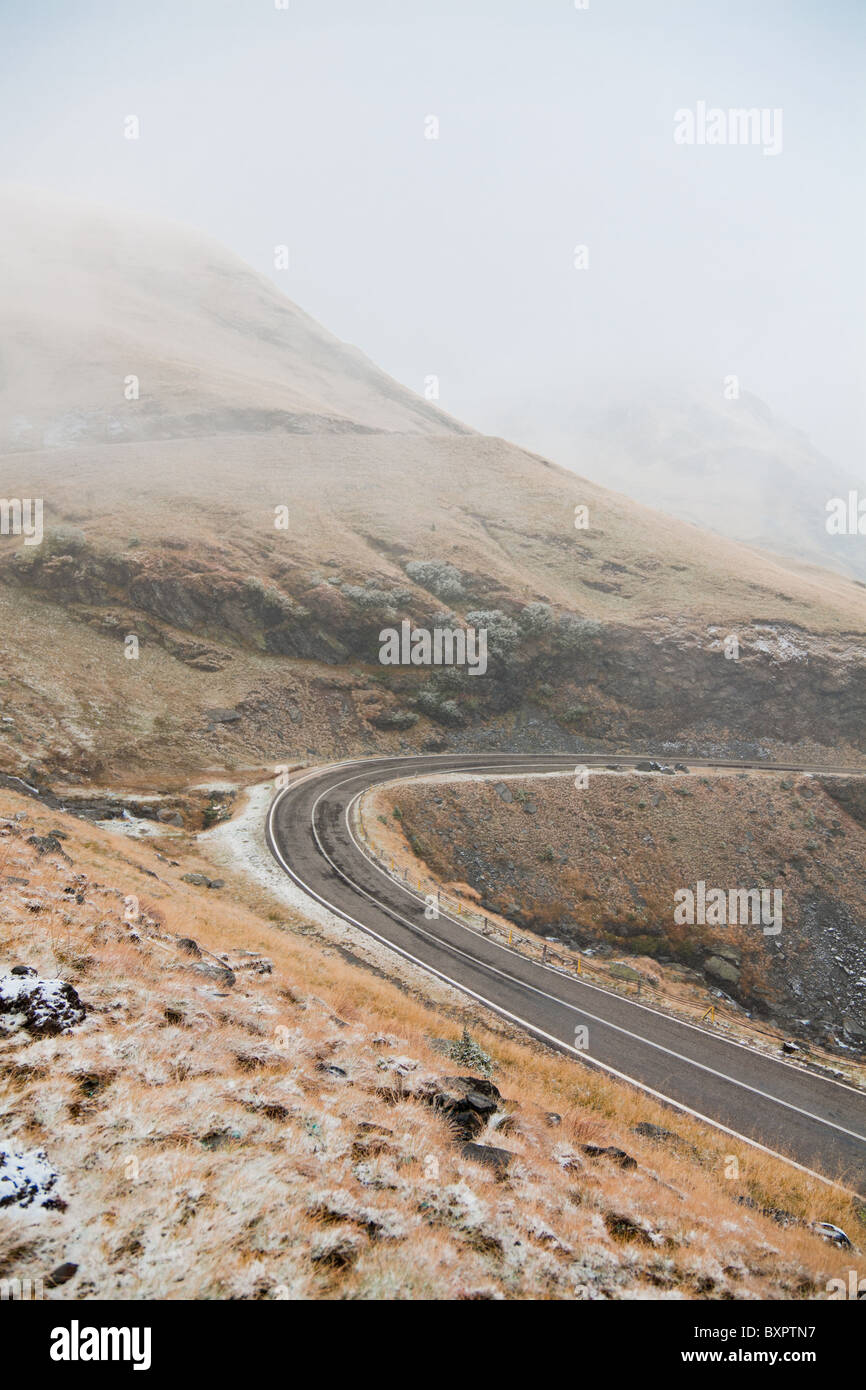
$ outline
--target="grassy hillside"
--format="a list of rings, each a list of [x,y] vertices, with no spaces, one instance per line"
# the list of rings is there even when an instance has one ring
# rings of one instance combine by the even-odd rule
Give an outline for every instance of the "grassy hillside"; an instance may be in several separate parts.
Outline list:
[[[863,1228],[854,1204],[839,1192],[744,1145],[734,1145],[739,1175],[731,1179],[731,1139],[555,1055],[393,959],[377,975],[353,961],[354,936],[338,952],[313,922],[230,874],[222,889],[190,886],[182,875],[212,868],[190,838],[134,845],[9,793],[0,793],[0,870],[6,879],[1,918],[8,962],[66,982],[87,1012],[62,1032],[39,1029],[2,1005],[8,976],[0,971],[2,1152],[41,1183],[26,1205],[8,1203],[0,1239],[0,1278],[43,1279],[48,1298],[447,1298],[804,1297],[823,1295],[830,1277],[846,1277],[851,1255],[825,1244],[808,1223],[832,1219],[857,1238]],[[482,1115],[449,1105],[459,1075],[476,1075],[486,1055],[495,1092]],[[482,1162],[473,1144],[497,1151],[496,1168]],[[475,1044],[460,1046],[467,1026]]]
[[[475,435],[390,379],[309,319],[268,281],[195,232],[31,195],[6,195],[0,264],[17,343],[0,382],[0,426],[5,496],[43,500],[45,534],[39,544],[0,534],[1,684],[0,770],[30,777],[184,776],[212,768],[271,766],[292,758],[453,744],[556,748],[640,742],[770,753],[792,748],[828,760],[862,756],[865,588],[842,577],[785,563],[647,509],[503,441]],[[378,662],[380,630],[405,618],[425,627],[463,623],[488,629],[491,658],[487,674],[384,668]],[[739,660],[725,659],[725,640],[737,637]],[[136,659],[127,659],[127,637],[138,642]]]

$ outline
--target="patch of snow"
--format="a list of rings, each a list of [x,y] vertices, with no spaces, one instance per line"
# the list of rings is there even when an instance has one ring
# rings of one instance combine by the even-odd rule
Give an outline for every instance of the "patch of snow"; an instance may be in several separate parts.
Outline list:
[[[0,1209],[11,1206],[30,1207],[34,1205],[48,1209],[64,1210],[66,1204],[55,1192],[60,1176],[49,1162],[46,1153],[40,1149],[17,1151],[8,1144],[0,1141]]]
[[[66,1032],[85,1018],[86,1010],[74,988],[67,982],[59,978],[47,979],[40,977],[33,971],[27,974],[0,974],[0,1031],[9,1032],[25,1027],[34,1034],[42,1036]]]
[[[120,835],[128,838],[141,839],[177,835],[182,833],[178,827],[174,827],[168,824],[132,816],[128,811],[124,810],[122,818],[114,818],[94,822],[98,827],[111,833]]]

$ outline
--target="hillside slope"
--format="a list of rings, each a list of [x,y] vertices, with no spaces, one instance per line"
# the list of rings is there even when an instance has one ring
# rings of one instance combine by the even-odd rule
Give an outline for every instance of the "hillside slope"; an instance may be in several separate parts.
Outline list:
[[[241,880],[212,891],[184,881],[206,845],[177,837],[164,845],[172,858],[0,791],[0,855],[6,880],[0,914],[7,951],[0,973],[0,1086],[6,1102],[0,1153],[0,1279],[31,1279],[51,1299],[208,1299],[804,1298],[825,1296],[830,1278],[845,1277],[852,1254],[829,1245],[810,1225],[833,1220],[859,1245],[864,1225],[850,1196],[739,1142],[737,1180],[730,1181],[731,1137],[554,1054],[427,978],[422,995],[410,968],[361,969],[357,939],[330,950],[312,922]]]
[[[206,768],[271,766],[292,758],[448,744],[581,748],[588,740],[773,751],[796,747],[810,758],[857,759],[864,748],[866,588],[824,570],[799,568],[639,506],[515,446],[466,431],[330,336],[241,262],[189,231],[18,194],[8,199],[3,274],[13,309],[0,346],[0,430],[6,497],[43,498],[45,535],[40,545],[0,536],[1,769],[30,777],[184,776]],[[404,618],[426,627],[463,622],[489,630],[490,662],[486,676],[379,665],[380,631]],[[123,381],[138,374],[140,398],[124,401]],[[738,660],[724,657],[730,635],[737,636]],[[575,507],[587,507],[586,527],[575,527]]]
[[[466,432],[465,428],[388,377],[356,349],[338,340],[282,295],[272,282],[204,235],[184,226],[113,212],[44,194],[12,189],[0,195],[0,293],[4,306],[0,440],[5,449],[65,446],[69,444],[267,430],[345,432],[379,431]],[[126,381],[137,376],[139,399],[126,399]]]
[[[834,497],[847,499],[849,490],[859,487],[863,496],[863,469],[858,479],[819,452],[804,433],[788,425],[754,394],[742,389],[736,399],[725,399],[720,382],[716,393],[695,386],[655,383],[611,386],[607,399],[577,402],[563,411],[562,402],[552,402],[548,422],[541,432],[545,449],[555,458],[645,504],[747,544],[767,548],[795,562],[806,561],[866,581],[866,550],[862,536],[829,534],[827,528],[827,502]]]

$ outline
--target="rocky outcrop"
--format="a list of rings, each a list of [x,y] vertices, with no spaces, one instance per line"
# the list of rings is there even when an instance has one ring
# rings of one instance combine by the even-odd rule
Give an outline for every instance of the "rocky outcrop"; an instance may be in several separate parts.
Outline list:
[[[739,984],[740,972],[737,966],[731,960],[727,959],[721,954],[713,954],[704,961],[704,971],[708,976],[726,986],[732,986],[736,988]]]
[[[381,680],[403,694],[402,702],[390,704],[387,697],[369,709],[369,726],[385,731],[410,729],[421,717],[477,738],[477,727],[516,710],[540,706],[549,719],[535,719],[537,745],[543,747],[546,724],[560,748],[576,736],[657,743],[729,739],[734,728],[740,748],[754,752],[763,739],[792,744],[819,736],[824,743],[866,747],[865,655],[846,638],[815,635],[786,622],[741,624],[739,660],[725,661],[719,630],[658,619],[655,624],[601,623],[502,593],[495,608],[476,608],[467,596],[461,613],[442,612],[437,594],[382,578],[356,583],[276,565],[262,559],[258,574],[244,576],[227,552],[224,565],[211,555],[162,548],[109,553],[68,528],[47,532],[42,546],[15,551],[0,570],[7,580],[73,610],[82,619],[121,639],[130,631],[159,644],[178,659],[203,671],[221,671],[238,647],[332,666],[357,661],[377,665],[381,625],[408,617],[419,627],[462,621],[488,630],[489,667],[482,681],[454,669],[391,671]],[[476,594],[483,588],[482,578],[472,578]],[[211,723],[226,722],[218,711]]]
[[[418,1098],[424,1100],[446,1115],[457,1136],[467,1141],[475,1138],[484,1128],[487,1122],[498,1111],[502,1097],[498,1089],[488,1078],[457,1076],[424,1083],[414,1092]]]

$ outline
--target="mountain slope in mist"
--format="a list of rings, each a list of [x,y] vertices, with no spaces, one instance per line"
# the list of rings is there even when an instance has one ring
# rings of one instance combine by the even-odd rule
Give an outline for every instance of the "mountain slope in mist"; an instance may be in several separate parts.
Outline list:
[[[862,535],[834,535],[827,532],[827,502],[856,488],[866,498],[866,473],[855,479],[814,448],[807,436],[780,419],[760,399],[745,391],[729,400],[686,384],[681,387],[636,385],[611,389],[605,401],[582,402],[563,415],[561,401],[552,402],[542,433],[545,449],[555,458],[603,485],[621,490],[638,501],[741,542],[866,580],[866,542]]]
[[[186,229],[19,197],[14,247],[4,272],[14,311],[0,341],[0,417],[24,436],[3,451],[4,496],[44,499],[43,543],[0,535],[0,768],[30,777],[164,775],[425,746],[552,748],[666,742],[687,750],[798,747],[816,758],[863,745],[866,591],[841,576],[799,568],[635,503],[513,445],[465,430],[338,342],[242,263]],[[483,678],[452,669],[382,667],[379,632],[405,619],[419,626],[465,624],[489,628],[490,663]],[[140,400],[123,400],[124,377],[140,375]],[[740,658],[727,661],[723,642],[738,636]],[[124,659],[129,634],[139,641],[136,659]]]
[[[278,291],[277,286],[210,239],[187,227],[113,212],[31,191],[5,190],[0,198],[0,294],[4,307],[3,345],[0,354],[0,448],[35,449],[73,444],[278,429],[294,432],[467,432],[465,428],[388,377],[356,349],[337,340]]]

